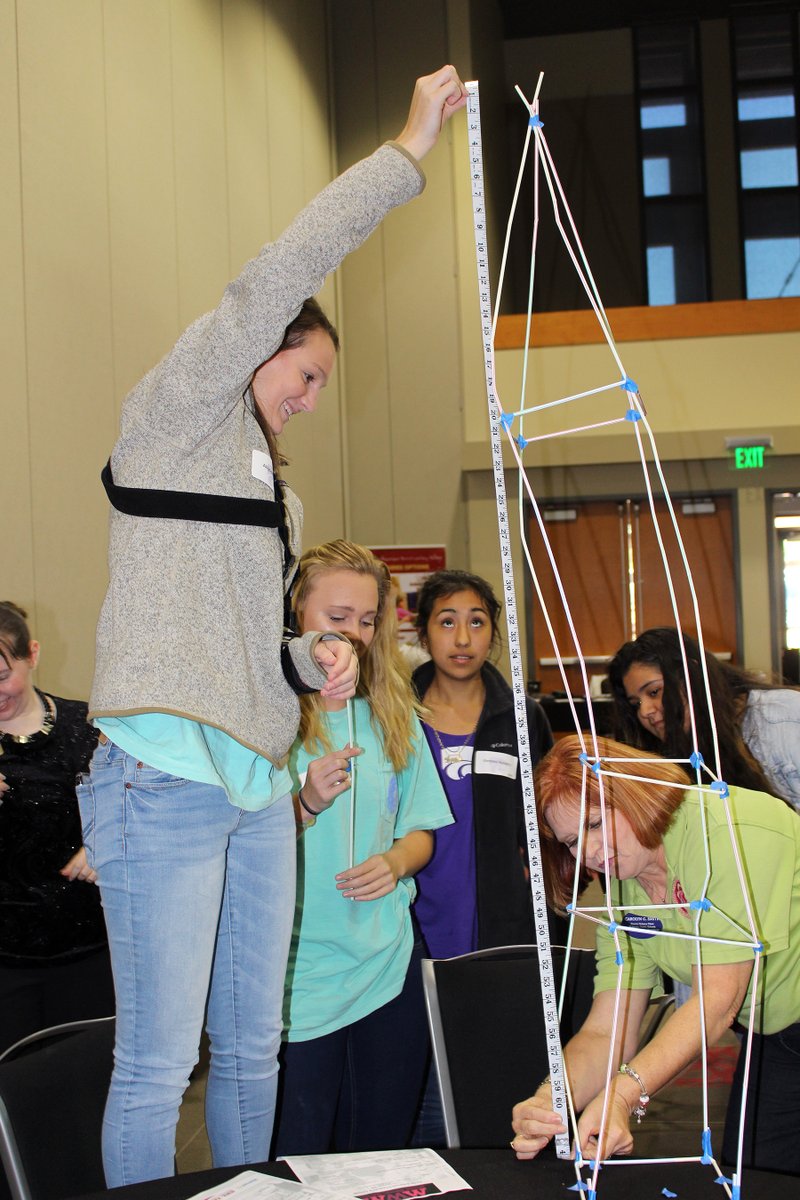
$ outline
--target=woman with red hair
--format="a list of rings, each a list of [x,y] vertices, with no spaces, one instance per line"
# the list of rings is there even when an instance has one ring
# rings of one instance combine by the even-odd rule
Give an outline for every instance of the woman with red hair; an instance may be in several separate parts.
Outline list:
[[[541,763],[535,776],[545,882],[551,904],[560,908],[573,900],[576,871],[579,891],[590,875],[604,873],[608,884],[609,923],[598,926],[595,998],[585,1024],[564,1049],[565,1067],[578,1120],[578,1138],[583,1155],[592,1158],[631,1153],[630,1116],[643,1120],[650,1099],[703,1051],[701,1020],[705,1020],[705,1042],[712,1046],[729,1027],[754,1023],[753,1054],[749,1075],[743,1152],[745,1165],[800,1173],[800,1144],[795,1136],[800,1112],[800,817],[777,797],[724,787],[694,788],[679,765],[608,739],[597,739],[597,752],[586,751],[581,738],[562,738]],[[519,1158],[533,1158],[562,1127],[554,1109],[548,1080],[513,1110],[514,1147]],[[691,996],[643,1049],[637,1050],[638,1033],[651,992],[659,987],[661,971],[691,986]],[[721,1160],[735,1163],[744,1069],[743,1049],[732,1085]],[[615,1001],[621,971],[620,1009],[615,1018]],[[754,971],[756,954],[763,960]]]

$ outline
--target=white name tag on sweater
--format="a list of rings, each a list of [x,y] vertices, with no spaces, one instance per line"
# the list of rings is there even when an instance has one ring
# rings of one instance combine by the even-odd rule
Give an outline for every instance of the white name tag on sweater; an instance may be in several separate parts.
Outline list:
[[[500,751],[476,751],[473,760],[473,773],[485,773],[503,776],[513,780],[517,777],[518,760],[516,756]]]
[[[267,453],[254,449],[252,452],[252,462],[251,473],[254,478],[265,483],[274,490],[274,472],[272,462],[270,457]]]

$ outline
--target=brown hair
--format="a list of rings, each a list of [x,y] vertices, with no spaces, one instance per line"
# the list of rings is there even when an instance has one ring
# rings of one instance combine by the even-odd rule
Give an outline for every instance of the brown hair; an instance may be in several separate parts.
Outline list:
[[[708,768],[716,774],[715,731],[722,779],[730,785],[779,795],[743,740],[741,725],[742,708],[749,691],[755,688],[765,689],[771,686],[750,673],[721,662],[710,652],[701,653],[700,645],[694,638],[670,626],[646,630],[634,641],[623,643],[609,664],[608,673],[612,694],[615,736],[630,745],[654,752],[670,759],[689,759],[693,752],[692,731],[684,729],[687,712],[687,687],[691,694],[698,748]],[[645,665],[660,673],[663,679],[664,740],[660,740],[639,722],[638,707],[629,700],[624,684],[627,673],[636,664]],[[688,762],[682,767],[689,778],[696,780],[696,770]],[[708,677],[708,694],[703,671],[703,659]],[[686,657],[686,670],[684,666],[682,647]]]
[[[624,762],[601,763],[600,776],[593,769],[595,759],[591,748],[584,753],[584,742],[575,734],[559,740],[539,764],[535,773],[535,793],[539,824],[545,886],[549,901],[556,908],[572,901],[576,862],[567,846],[557,841],[547,821],[547,811],[555,804],[571,806],[578,810],[585,789],[587,821],[590,807],[600,805],[600,778],[606,809],[619,811],[626,819],[638,841],[645,848],[654,849],[660,844],[690,785],[681,767],[658,756],[602,737],[596,739],[598,757],[602,760],[620,759]],[[582,870],[579,888],[586,886],[591,876]]]
[[[273,355],[304,344],[309,334],[317,329],[329,335],[337,354],[341,346],[337,330],[315,298],[311,297],[304,301],[298,314],[286,328],[281,343]],[[253,405],[253,413],[264,435],[267,442],[274,470],[278,472],[280,467],[287,465],[288,460],[281,454],[276,438],[262,417],[256,405]]]
[[[30,659],[31,647],[31,637],[29,628],[27,624],[27,614],[22,608],[12,601],[1,601],[0,606],[0,657],[10,666],[10,660]]]
[[[388,567],[365,547],[341,538],[309,549],[301,558],[292,598],[292,610],[300,617],[311,590],[319,576],[329,571],[346,570],[373,577],[377,585],[378,602],[373,639],[360,661],[360,674],[357,693],[369,702],[373,724],[380,733],[387,756],[398,771],[407,764],[412,744],[416,704],[410,683],[410,672],[397,644],[395,604],[387,603],[391,590],[391,579]],[[319,746],[330,751],[325,732],[324,713],[317,693],[301,695],[300,737],[307,751]]]
[[[337,353],[341,347],[337,330],[315,298],[311,297],[304,301],[299,313],[286,328],[283,339],[276,353],[302,345],[306,340],[309,334],[318,329],[327,334],[330,338]]]
[[[431,574],[424,582],[417,596],[417,608],[415,622],[419,643],[424,643],[428,635],[428,629],[434,605],[438,599],[446,599],[460,592],[471,590],[478,596],[485,608],[490,620],[491,630],[491,650],[496,651],[500,643],[499,620],[501,606],[489,582],[480,576],[463,570],[448,570],[442,569]]]

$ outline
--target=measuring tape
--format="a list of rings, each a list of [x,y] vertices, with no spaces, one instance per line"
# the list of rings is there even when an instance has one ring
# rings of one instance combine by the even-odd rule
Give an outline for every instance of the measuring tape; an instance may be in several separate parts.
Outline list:
[[[508,509],[504,479],[500,409],[496,394],[490,284],[488,261],[479,96],[477,81],[466,83],[468,97],[467,111],[472,202],[484,360],[494,480],[496,492],[501,564],[519,756],[520,774],[525,814],[533,909],[554,1111],[568,1129],[567,1099],[560,1039],[557,992],[554,976],[534,793],[532,760],[528,736],[523,665],[519,637]],[[558,1158],[571,1158],[569,1134],[554,1137]]]

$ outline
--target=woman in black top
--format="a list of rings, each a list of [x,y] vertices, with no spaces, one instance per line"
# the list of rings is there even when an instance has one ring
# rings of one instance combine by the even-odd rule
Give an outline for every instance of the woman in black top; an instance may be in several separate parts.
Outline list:
[[[113,1014],[114,1002],[103,915],[93,873],[86,865],[75,788],[75,775],[87,769],[98,736],[86,720],[87,704],[44,694],[33,686],[33,672],[39,657],[39,644],[31,639],[24,612],[17,605],[0,601],[0,1052],[33,1031],[70,1020]]]
[[[418,595],[416,620],[419,642],[432,656],[414,672],[413,683],[426,710],[423,726],[457,824],[436,832],[434,857],[417,876],[419,895],[415,912],[433,957],[447,957],[479,949],[535,941],[531,895],[527,872],[527,840],[518,757],[516,722],[512,689],[488,658],[498,646],[500,606],[488,581],[464,571],[438,571],[427,579]],[[554,743],[545,713],[535,701],[525,698],[531,757],[534,764]],[[464,841],[458,824],[466,825]]]
[[[425,710],[423,727],[456,823],[435,832],[433,858],[416,876],[418,891],[415,914],[432,958],[445,958],[497,946],[534,943],[535,935],[513,690],[488,658],[499,645],[500,605],[488,581],[465,571],[442,570],[428,577],[418,595],[416,623],[420,644],[432,657],[415,670],[412,681]],[[444,1145],[444,1126],[434,1072],[430,1071],[413,1139],[414,1145]],[[554,743],[544,710],[526,697],[526,711],[531,758],[534,765]],[[549,914],[551,939],[563,943],[567,927],[564,920]]]

